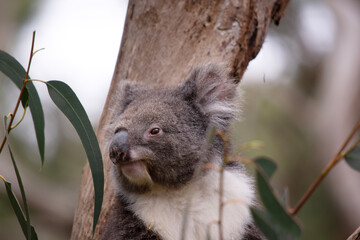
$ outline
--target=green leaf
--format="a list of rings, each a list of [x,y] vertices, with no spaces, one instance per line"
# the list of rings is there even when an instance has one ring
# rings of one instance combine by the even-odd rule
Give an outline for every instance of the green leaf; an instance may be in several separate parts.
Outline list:
[[[9,145],[8,146],[8,147],[11,158],[16,175],[18,182],[19,187],[21,192],[26,219],[27,227],[27,231],[26,233],[27,239],[31,239],[31,228],[30,217],[29,213],[28,206],[24,189],[21,177],[16,164],[13,154]]]
[[[44,115],[41,102],[39,96],[35,87],[32,82],[27,82],[25,91],[22,97],[21,101],[24,108],[26,108],[26,104],[28,103],[33,120],[38,146],[39,151],[42,165],[44,164],[44,159],[45,139],[44,130],[45,124],[44,119]],[[26,76],[26,71],[17,60],[7,53],[0,50],[0,70],[20,89],[22,88],[23,82]]]
[[[357,146],[344,157],[347,163],[354,169],[358,171],[360,171],[360,146]]]
[[[8,140],[8,147],[10,155],[13,165],[18,182],[22,197],[25,211],[26,219],[26,227],[27,225],[26,231],[26,235],[24,231],[24,235],[26,236],[26,239],[37,239],[37,235],[34,228],[31,224],[30,221],[30,217],[29,213],[28,206],[24,189],[20,173],[19,174],[18,168],[11,149],[10,144],[10,139],[8,134],[7,131],[8,124],[7,123],[8,117],[4,115],[4,124],[5,134]],[[22,226],[22,223],[18,220],[21,226]],[[5,181],[3,177],[2,179]],[[11,190],[11,186],[10,184],[10,188]],[[16,200],[15,196],[14,197]]]
[[[33,226],[31,226],[31,240],[38,240],[37,234]]]
[[[47,84],[49,95],[53,101],[69,120],[72,124],[77,132],[80,138],[86,152],[92,174],[94,186],[95,194],[94,220],[93,223],[93,233],[95,229],[101,209],[103,197],[104,183],[104,177],[102,157],[96,136],[93,130],[92,126],[84,109],[77,97],[70,87],[66,84],[60,81],[48,81]]]
[[[16,86],[20,89],[22,88],[23,80],[24,80],[26,75],[26,71],[25,70],[17,60],[7,53],[1,50],[0,51],[0,71],[4,73],[9,79],[13,81]],[[28,95],[27,93],[23,95],[21,100],[22,102],[23,107],[25,108],[25,104],[28,100]]]
[[[256,225],[261,231],[268,240],[276,240],[280,239],[277,235],[275,230],[272,227],[272,225],[270,221],[269,223],[267,216],[265,215],[265,211],[259,209],[251,208],[251,212]]]
[[[25,87],[21,100],[21,101],[23,108],[26,109],[29,103],[29,96],[28,91]]]
[[[270,185],[266,179],[260,171],[257,171],[256,174],[257,180],[257,184],[259,192],[260,197],[265,207],[275,222],[283,228],[290,234],[295,237],[300,237],[301,233],[301,229],[293,219],[288,214],[275,196],[272,189]]]
[[[44,132],[45,124],[44,115],[41,102],[38,94],[35,87],[32,82],[28,82],[26,85],[27,90],[29,94],[29,106],[33,121],[35,129],[36,136],[42,165],[44,164],[45,142],[45,137]]]
[[[19,203],[12,190],[11,183],[7,181],[6,181],[4,177],[0,175],[0,177],[4,182],[8,197],[10,201],[12,207],[19,222],[22,229],[23,233],[27,238],[29,240],[38,240],[37,235],[33,227],[31,225],[31,238],[28,238],[27,231],[27,227],[28,225],[20,206]]]
[[[289,233],[276,223],[273,218],[267,211],[259,209],[252,208],[250,209],[252,214],[252,215],[257,227],[261,230],[265,237],[269,240],[293,240],[296,238],[293,236],[289,235]]]
[[[7,193],[9,199],[16,216],[20,224],[24,234],[26,237],[27,229],[27,224],[24,216],[19,203],[16,198],[13,192],[12,191],[11,183],[6,181],[4,177],[0,175],[0,177],[4,182]]]
[[[277,169],[277,165],[274,161],[269,158],[265,157],[259,157],[254,160],[254,161],[257,165],[261,167],[261,168],[264,172],[268,178],[271,178],[273,174],[276,170]]]

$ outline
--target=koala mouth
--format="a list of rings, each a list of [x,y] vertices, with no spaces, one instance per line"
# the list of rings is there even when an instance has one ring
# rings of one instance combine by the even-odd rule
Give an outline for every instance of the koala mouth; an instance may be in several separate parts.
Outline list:
[[[138,160],[134,161],[130,161],[125,163],[121,163],[120,166],[121,169],[123,173],[127,173],[127,175],[131,175],[139,173],[144,170],[144,164],[141,160]]]
[[[138,160],[134,161],[130,161],[125,163],[120,164],[119,167],[124,176],[131,182],[138,185],[145,185],[152,184],[152,180],[148,172],[145,162],[142,160]]]

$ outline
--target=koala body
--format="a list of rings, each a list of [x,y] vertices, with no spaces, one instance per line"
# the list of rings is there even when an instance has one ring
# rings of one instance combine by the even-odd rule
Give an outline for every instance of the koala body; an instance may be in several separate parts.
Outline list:
[[[219,169],[223,162],[224,142],[218,135],[209,144],[208,133],[212,126],[222,131],[226,131],[238,108],[234,102],[236,95],[236,85],[222,69],[213,65],[209,65],[202,68],[197,69],[179,86],[169,89],[158,90],[145,88],[135,83],[123,81],[119,96],[118,105],[114,108],[116,115],[113,122],[109,127],[109,156],[114,165],[112,169],[112,178],[116,188],[116,201],[101,239],[122,239],[145,240],[149,239],[166,240],[175,240],[181,238],[191,240],[219,239],[220,174]],[[222,227],[224,240],[262,239],[253,226],[249,208],[254,202],[254,194],[252,182],[239,163],[229,163],[225,168],[222,202],[226,203],[223,208]]]

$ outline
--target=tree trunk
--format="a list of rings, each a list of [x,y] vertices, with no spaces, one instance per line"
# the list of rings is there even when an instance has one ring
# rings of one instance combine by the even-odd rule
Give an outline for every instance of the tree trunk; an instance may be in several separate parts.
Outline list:
[[[256,56],[262,45],[271,20],[278,23],[289,0],[236,0],[170,1],[140,1],[130,0],[125,25],[121,46],[110,89],[97,131],[97,136],[102,150],[104,150],[104,138],[105,128],[112,118],[112,108],[119,83],[122,79],[129,79],[159,86],[168,86],[177,84],[184,80],[194,66],[209,62],[215,62],[224,63],[232,67],[232,73],[237,79],[241,78],[250,60]],[[92,239],[92,223],[94,199],[94,194],[89,166],[87,164],[83,170],[78,206],[75,215],[71,239]],[[114,192],[109,179],[110,162],[107,156],[103,156],[104,162],[105,180],[104,199],[102,211],[96,231],[94,239],[98,239],[107,220],[109,211],[114,201]]]

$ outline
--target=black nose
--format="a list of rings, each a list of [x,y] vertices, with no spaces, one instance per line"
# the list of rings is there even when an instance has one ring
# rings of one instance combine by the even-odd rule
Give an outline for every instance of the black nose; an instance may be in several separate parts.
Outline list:
[[[111,159],[114,164],[124,163],[129,161],[129,148],[128,135],[128,131],[126,130],[119,130],[114,136],[110,145],[109,152],[110,159]]]

